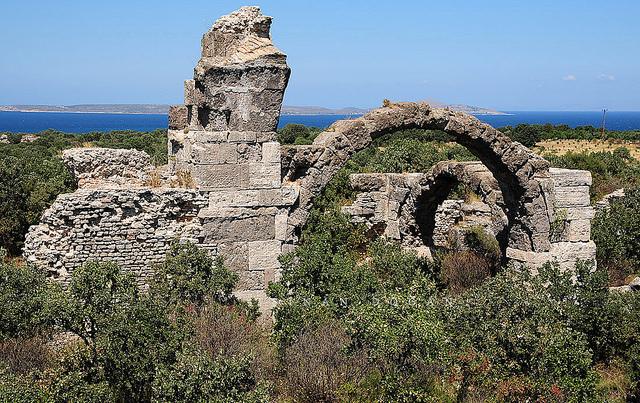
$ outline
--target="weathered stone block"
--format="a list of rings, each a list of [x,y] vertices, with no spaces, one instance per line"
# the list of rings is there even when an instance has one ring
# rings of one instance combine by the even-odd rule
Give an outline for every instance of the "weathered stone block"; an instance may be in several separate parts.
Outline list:
[[[226,143],[215,143],[213,144],[195,144],[191,147],[192,155],[192,163],[197,164],[236,164],[238,161],[238,152],[236,144]]]
[[[591,223],[590,219],[582,219],[578,220],[573,220],[567,221],[565,231],[563,235],[564,240],[572,242],[579,242],[581,241],[586,242],[590,240],[591,230]]]
[[[250,131],[239,131],[235,130],[233,131],[229,131],[226,139],[230,142],[239,143],[255,143],[257,138],[257,133]]]
[[[219,254],[223,257],[225,266],[235,272],[245,271],[249,269],[248,250],[248,242],[223,242],[218,245]]]
[[[262,162],[266,164],[280,164],[281,160],[281,148],[279,142],[267,142],[262,144]]]
[[[175,106],[171,106],[169,109],[168,118],[169,124],[168,122],[169,129],[180,130],[185,129],[189,125],[188,118],[188,111],[186,106],[182,105]]]
[[[279,206],[291,206],[295,201],[298,194],[296,189],[291,187],[284,187],[276,189],[267,189],[227,190],[223,190],[215,191],[210,193],[210,204],[215,205],[229,207],[246,207]]]
[[[278,213],[275,217],[275,236],[276,240],[284,241],[289,239],[289,235],[288,231],[290,227],[289,228],[288,221],[288,212],[284,211],[286,212]]]
[[[200,188],[207,189],[232,188],[246,188],[249,184],[249,165],[228,165],[194,165],[191,170],[192,177]]]
[[[257,144],[237,143],[238,163],[254,163],[262,161],[262,150],[261,145]]]
[[[195,80],[185,80],[184,85],[184,101],[185,105],[200,106],[205,105],[205,94],[198,88],[196,86]]]
[[[202,226],[203,228],[204,241],[211,243],[219,241],[245,241],[249,242],[275,238],[275,224],[274,215],[256,215],[256,216],[241,218],[217,217],[204,218]]]
[[[263,241],[254,241],[248,243],[249,265],[249,270],[263,270],[267,268],[275,268],[279,267],[278,256],[280,255],[282,242],[278,240],[265,240]]]
[[[241,290],[264,290],[266,286],[264,279],[264,271],[242,271],[238,273],[239,275],[238,283],[237,287]]]
[[[581,170],[577,170],[557,168],[549,168],[549,171],[556,187],[590,186],[591,186],[592,182],[592,176],[589,171]]]
[[[556,209],[561,208],[588,207],[590,204],[589,186],[571,186],[569,187],[561,187],[555,189],[555,205]]]
[[[279,163],[275,164],[251,163],[248,166],[248,187],[253,188],[277,188],[281,186],[281,180],[280,176],[281,172],[281,168]]]

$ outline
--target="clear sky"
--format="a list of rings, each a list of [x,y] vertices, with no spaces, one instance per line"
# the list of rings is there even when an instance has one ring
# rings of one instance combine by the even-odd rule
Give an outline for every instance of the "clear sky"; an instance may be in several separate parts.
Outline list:
[[[598,110],[604,107],[614,110],[640,110],[640,0],[576,1],[562,0],[408,1],[263,0],[259,3],[224,0],[183,1],[89,0],[0,0],[0,104],[157,103],[181,103],[183,79],[190,78],[199,55],[200,37],[218,17],[244,5],[260,5],[265,14],[273,16],[272,35],[275,44],[286,53],[293,71],[284,103],[293,105],[374,107],[386,98],[398,101],[430,99],[450,103],[462,103],[504,110]]]

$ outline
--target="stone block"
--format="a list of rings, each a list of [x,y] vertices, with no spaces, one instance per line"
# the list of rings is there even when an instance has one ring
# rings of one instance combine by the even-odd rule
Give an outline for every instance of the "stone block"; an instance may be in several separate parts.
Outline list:
[[[266,285],[264,279],[264,271],[253,271],[249,270],[239,272],[238,285],[237,284],[238,289],[243,290],[264,290]]]
[[[552,260],[552,254],[548,252],[541,252],[525,251],[508,247],[506,250],[506,255],[508,259],[518,262],[522,263],[531,268],[540,268],[543,264]]]
[[[589,220],[593,219],[595,215],[595,211],[593,207],[589,206],[587,207],[578,207],[567,209],[562,209],[562,211],[566,220]]]
[[[577,170],[557,168],[549,168],[549,171],[553,180],[555,187],[562,187],[585,186],[591,186],[592,182],[592,176],[589,171],[581,170]]]
[[[349,178],[352,187],[360,191],[371,191],[380,190],[386,188],[388,182],[388,178],[386,174],[352,174]]]
[[[228,138],[229,132],[225,131],[209,131],[195,130],[191,130],[186,134],[184,136],[185,140],[187,140],[192,143],[215,143],[226,142]]]
[[[291,187],[285,187],[276,189],[259,189],[255,190],[251,189],[241,190],[224,190],[212,191],[209,195],[210,204],[213,205],[228,207],[252,207],[275,206],[291,206],[295,201],[298,194],[296,189]]]
[[[562,242],[552,243],[550,253],[554,259],[561,263],[566,262],[574,262],[578,260],[595,260],[596,254],[596,245],[592,240],[587,242]]]
[[[252,131],[241,131],[233,130],[228,132],[227,141],[235,143],[255,143],[257,138],[257,133]]]
[[[184,101],[185,105],[200,106],[205,105],[205,95],[200,89],[196,87],[195,80],[185,80],[184,85]]]
[[[182,105],[178,105],[169,107],[168,120],[168,125],[169,129],[178,130],[185,129],[188,125],[188,111],[186,106]]]
[[[288,218],[288,214],[286,211],[282,213],[278,213],[275,217],[275,236],[276,240],[284,241],[289,238],[288,229],[289,231]]]
[[[591,221],[588,219],[583,219],[579,220],[571,220],[566,222],[566,226],[562,238],[567,241],[574,242],[586,242],[590,240],[591,230]]]
[[[281,248],[282,242],[278,240],[263,240],[259,241],[248,242],[249,270],[264,270],[268,268],[279,268],[278,256],[281,254]]]
[[[279,188],[281,185],[281,167],[279,163],[275,164],[251,163],[248,166],[248,188]]]
[[[555,206],[556,210],[560,208],[589,207],[590,203],[589,186],[571,186],[569,187],[561,187],[555,189]]]
[[[275,222],[274,215],[268,215],[264,214],[240,218],[226,217],[208,217],[203,219],[203,237],[205,242],[213,243],[220,241],[233,241],[237,242],[246,241],[257,241],[275,238]]]
[[[262,144],[262,162],[266,164],[279,164],[281,161],[281,148],[279,142],[266,142]]]
[[[192,163],[197,164],[236,164],[238,161],[238,152],[236,144],[226,143],[220,143],[198,144],[197,143],[192,145],[191,149],[192,155]]]
[[[245,271],[249,269],[248,250],[248,242],[225,242],[218,244],[219,255],[223,257],[225,266],[235,272]]]
[[[254,163],[262,161],[262,149],[259,144],[237,143],[238,163]]]
[[[260,143],[277,141],[277,134],[274,130],[270,132],[258,132],[256,135],[256,142]]]
[[[192,176],[199,188],[204,189],[235,188],[246,188],[249,184],[249,165],[226,165],[194,165],[191,170]]]

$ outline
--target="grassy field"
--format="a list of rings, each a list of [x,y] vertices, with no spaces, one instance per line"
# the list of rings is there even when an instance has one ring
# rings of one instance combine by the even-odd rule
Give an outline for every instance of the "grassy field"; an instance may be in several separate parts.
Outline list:
[[[636,142],[619,140],[546,140],[537,143],[533,150],[540,154],[548,154],[563,155],[569,152],[588,152],[613,151],[617,148],[622,147],[626,147],[635,159],[640,160],[640,142]]]

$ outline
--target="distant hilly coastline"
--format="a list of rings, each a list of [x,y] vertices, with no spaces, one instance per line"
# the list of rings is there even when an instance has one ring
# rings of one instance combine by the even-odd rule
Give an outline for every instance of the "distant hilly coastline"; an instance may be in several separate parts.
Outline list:
[[[168,114],[169,105],[161,104],[82,104],[80,105],[8,105],[0,106],[0,112],[53,112],[76,113],[99,113],[122,114]],[[354,107],[349,107],[334,109],[316,106],[288,106],[286,105],[282,107],[282,115],[362,115],[371,109],[366,109]],[[477,115],[501,115],[505,113],[490,109],[460,104],[452,105],[448,105],[436,102],[427,101],[436,107],[448,107],[457,111],[461,111]]]

